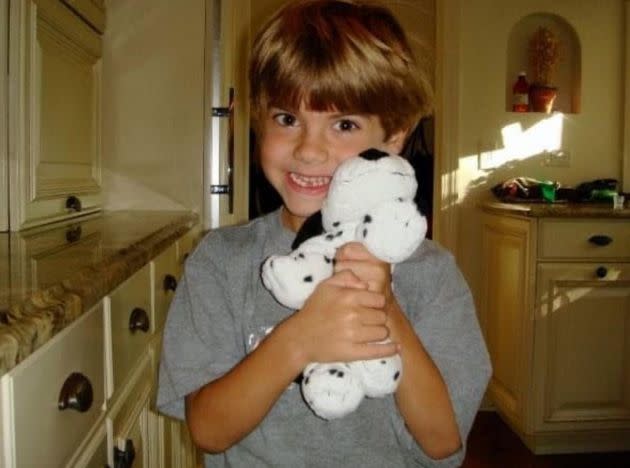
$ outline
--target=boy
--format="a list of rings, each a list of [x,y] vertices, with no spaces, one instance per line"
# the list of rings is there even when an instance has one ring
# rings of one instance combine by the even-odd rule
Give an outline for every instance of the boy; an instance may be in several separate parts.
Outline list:
[[[409,129],[429,107],[429,95],[400,26],[387,10],[350,0],[304,0],[289,4],[274,16],[260,32],[254,44],[250,69],[252,106],[255,128],[260,140],[259,161],[265,175],[284,201],[281,209],[243,226],[219,229],[207,235],[189,259],[167,319],[161,363],[158,405],[163,412],[186,420],[195,443],[206,452],[206,466],[455,466],[462,463],[465,441],[489,377],[490,365],[469,292],[451,257],[428,240],[391,274],[391,266],[374,258],[357,242],[339,248],[334,276],[319,285],[301,310],[293,312],[281,307],[261,284],[259,269],[267,255],[289,253],[292,240],[306,218],[321,208],[332,174],[340,162],[372,147],[399,154]],[[350,361],[388,356],[398,352],[402,357],[404,373],[395,396],[366,400],[349,416],[328,422],[316,417],[302,400],[298,386],[292,383],[309,362]],[[392,342],[377,345],[387,337]]]

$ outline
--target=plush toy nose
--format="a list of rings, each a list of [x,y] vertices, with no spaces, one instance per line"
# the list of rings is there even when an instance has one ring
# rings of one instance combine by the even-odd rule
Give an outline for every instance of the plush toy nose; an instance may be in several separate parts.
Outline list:
[[[360,157],[367,160],[374,161],[378,160],[384,157],[388,157],[390,155],[387,153],[374,148],[371,148],[359,154],[359,158]]]

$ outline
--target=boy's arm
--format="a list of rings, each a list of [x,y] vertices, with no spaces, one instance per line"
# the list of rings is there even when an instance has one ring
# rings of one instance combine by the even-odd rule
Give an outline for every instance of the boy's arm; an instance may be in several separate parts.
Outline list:
[[[395,397],[407,432],[432,460],[420,459],[424,463],[430,463],[456,453],[443,462],[447,467],[463,456],[463,450],[457,450],[464,444],[490,374],[490,363],[476,318],[470,293],[451,257],[441,253],[435,248],[426,253],[421,262],[397,265],[396,273],[406,280],[397,283],[401,290],[396,292],[406,299],[411,315],[407,317],[391,289],[392,279],[389,265],[371,256],[361,244],[351,243],[340,248],[337,254],[337,270],[349,269],[369,285],[370,290],[381,291],[389,298],[386,308],[391,339],[400,342],[404,373]]]
[[[338,360],[370,359],[392,355],[399,351],[395,343],[384,345],[373,343],[382,340],[389,333],[385,325],[387,317],[382,309],[385,304],[383,295],[366,290],[349,271],[334,276],[318,286],[303,308],[281,323],[261,342],[259,346],[223,376],[205,385],[186,397],[186,419],[195,443],[207,451],[215,453],[224,451],[244,437],[260,423],[286,388],[310,361],[324,362]]]
[[[210,453],[218,453],[227,449],[245,436],[259,424],[286,388],[292,382],[302,369],[298,353],[293,351],[291,338],[286,336],[287,327],[281,324],[262,341],[257,348],[223,376],[207,384],[186,397],[186,420],[195,444]],[[283,365],[274,365],[274,363],[283,363]]]
[[[395,297],[388,306],[390,337],[400,343],[401,347],[400,355],[403,363],[403,376],[395,396],[399,410],[410,433],[428,456],[434,459],[441,459],[451,455],[458,451],[462,443],[453,408],[446,385],[441,374],[401,309]]]

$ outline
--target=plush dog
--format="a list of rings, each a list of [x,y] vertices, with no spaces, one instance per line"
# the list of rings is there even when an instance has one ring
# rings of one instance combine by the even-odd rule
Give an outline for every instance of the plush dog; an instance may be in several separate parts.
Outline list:
[[[418,186],[413,169],[403,157],[371,149],[341,163],[334,174],[320,212],[308,219],[296,237],[292,252],[285,256],[270,256],[262,265],[262,283],[282,305],[299,310],[318,284],[333,274],[335,252],[339,246],[352,241],[361,241],[372,255],[393,265],[406,259],[417,249],[425,236],[427,227],[426,220],[419,212],[413,200]],[[355,410],[365,397],[382,397],[395,391],[402,375],[402,365],[399,355],[388,358],[354,362],[310,363],[304,371],[301,386],[303,396],[315,414],[325,419],[340,418]]]

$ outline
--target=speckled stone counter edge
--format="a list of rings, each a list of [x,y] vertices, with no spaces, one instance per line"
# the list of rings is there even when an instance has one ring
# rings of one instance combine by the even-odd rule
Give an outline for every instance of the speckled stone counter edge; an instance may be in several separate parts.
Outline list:
[[[519,203],[506,203],[494,201],[485,201],[480,206],[484,211],[507,215],[531,217],[534,218],[541,217],[557,217],[561,218],[565,217],[578,218],[605,218],[630,219],[630,205],[626,204],[623,209],[614,210],[610,204],[575,204],[565,203],[549,204],[539,203],[535,204]]]
[[[75,320],[98,303],[101,299],[197,224],[199,219],[195,213],[183,214],[148,236],[103,259],[95,265],[83,268],[70,278],[63,280],[58,284],[34,292],[24,301],[11,307],[9,311],[0,318],[0,377],[12,369]]]

